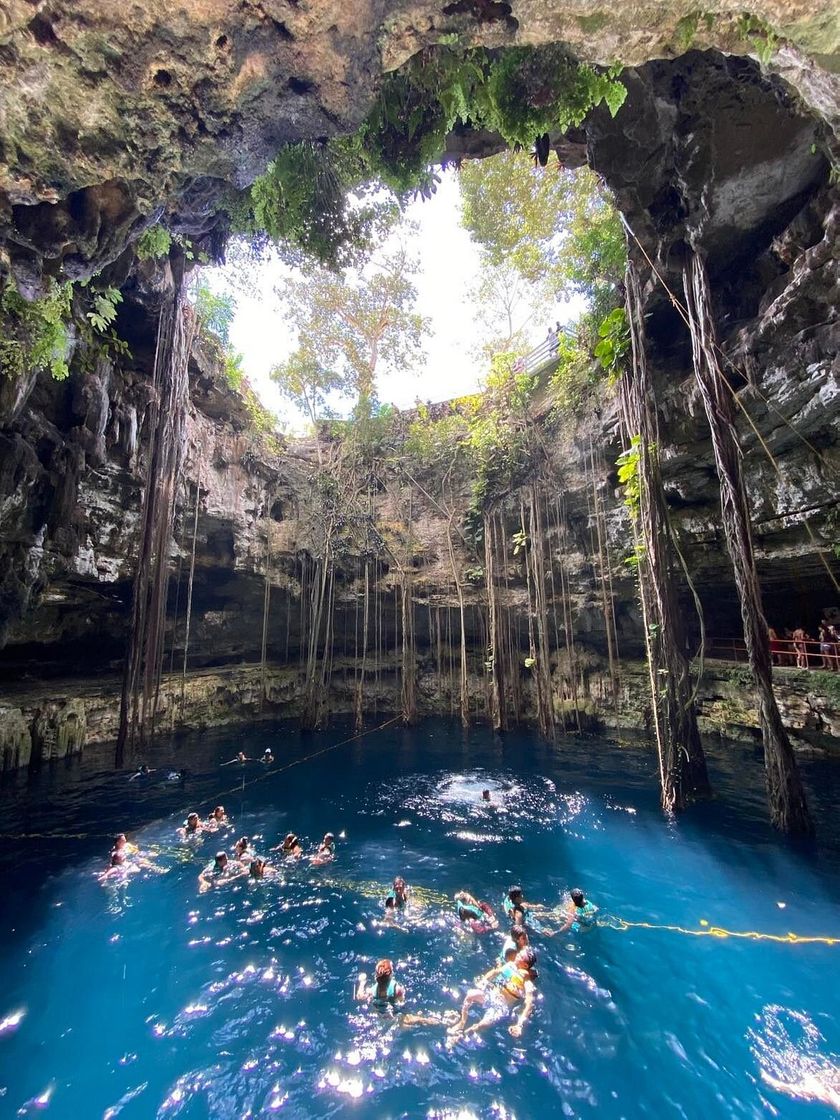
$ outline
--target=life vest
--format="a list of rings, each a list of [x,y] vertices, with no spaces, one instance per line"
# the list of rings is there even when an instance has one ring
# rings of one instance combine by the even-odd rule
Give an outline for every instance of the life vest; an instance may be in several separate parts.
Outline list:
[[[393,889],[386,895],[385,902],[386,908],[401,908],[405,906],[408,898],[404,895],[399,897]]]
[[[574,906],[573,917],[572,930],[576,932],[582,928],[589,928],[595,925],[597,909],[590,901],[586,900],[583,907]]]
[[[372,1000],[373,1005],[379,1010],[385,1010],[396,1001],[397,993],[397,983],[393,975],[392,975],[389,981],[385,996],[379,995],[379,987],[377,983],[374,984],[374,994]]]
[[[522,903],[514,903],[509,896],[505,896],[503,904],[505,913],[508,917],[512,917],[515,911],[518,910],[522,912],[523,918],[527,917],[528,912],[526,906]]]
[[[523,999],[525,992],[525,984],[528,977],[512,962],[508,962],[503,966],[498,978],[498,986],[505,993],[515,999]]]

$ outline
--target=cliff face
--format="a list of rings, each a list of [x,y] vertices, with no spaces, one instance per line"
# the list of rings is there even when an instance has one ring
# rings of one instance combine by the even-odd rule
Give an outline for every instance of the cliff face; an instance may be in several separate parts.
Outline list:
[[[633,249],[656,269],[644,295],[660,415],[660,441],[671,513],[713,637],[728,638],[740,633],[737,603],[719,526],[719,493],[705,419],[693,385],[688,335],[677,308],[685,243],[696,245],[707,255],[721,345],[728,356],[768,617],[777,627],[814,623],[836,602],[840,380],[840,209],[828,159],[840,98],[832,69],[838,34],[830,3],[805,6],[767,0],[758,15],[786,31],[766,73],[752,60],[684,49],[687,42],[756,48],[735,14],[709,21],[675,3],[653,21],[634,7],[608,14],[596,5],[480,4],[379,6],[240,5],[186,4],[164,26],[154,5],[139,3],[115,26],[113,8],[88,0],[83,4],[8,4],[3,28],[5,145],[0,156],[0,235],[5,241],[4,265],[32,292],[45,269],[80,277],[113,260],[126,298],[116,325],[135,355],[119,372],[103,357],[60,383],[32,375],[0,383],[0,667],[8,691],[44,677],[83,680],[119,672],[124,652],[148,447],[149,384],[156,329],[152,277],[130,272],[124,245],[167,206],[172,225],[210,243],[218,230],[218,198],[229,183],[247,183],[283,141],[352,127],[364,114],[382,69],[446,32],[491,45],[563,39],[589,59],[640,63],[624,75],[630,95],[616,119],[594,112],[574,144],[612,187],[631,231]],[[218,686],[232,712],[295,710],[306,651],[313,558],[320,546],[312,448],[269,449],[253,432],[244,403],[225,386],[217,357],[200,343],[190,365],[191,401],[170,588],[166,665],[183,666],[189,573],[195,556],[188,662],[191,670],[260,661],[264,638],[272,676],[255,702],[253,669],[220,677],[245,683]],[[547,557],[558,576],[546,609],[553,615],[552,664],[557,711],[587,715],[616,702],[599,658],[640,653],[642,642],[633,575],[624,563],[632,538],[613,468],[620,447],[615,402],[605,398],[590,415],[553,433],[547,459],[558,503],[542,506]],[[464,575],[483,561],[438,505],[393,483],[371,497],[384,550],[367,573],[376,621],[366,694],[374,708],[397,707],[405,626],[401,601],[409,578],[420,708],[454,711],[462,594],[473,712],[487,706],[487,601],[482,584]],[[99,700],[69,706],[56,695],[10,706],[1,736],[9,763],[32,751],[45,757],[75,749],[92,726],[109,726]],[[354,710],[367,553],[355,546],[336,561],[329,672],[334,709]],[[500,563],[499,596],[513,665],[526,656],[534,613],[523,562],[506,546]],[[522,667],[508,685],[524,715],[534,711],[534,681]],[[520,527],[519,492],[499,510],[501,535]],[[220,692],[194,684],[193,723]],[[465,487],[454,494],[454,523],[459,526],[470,496]],[[631,689],[622,703],[638,723],[645,716]],[[824,726],[835,727],[828,707],[817,705]],[[177,697],[166,710],[178,722]]]

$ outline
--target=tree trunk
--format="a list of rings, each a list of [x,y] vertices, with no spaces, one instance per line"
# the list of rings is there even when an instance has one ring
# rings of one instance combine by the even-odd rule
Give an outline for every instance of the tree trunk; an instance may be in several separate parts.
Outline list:
[[[740,601],[746,647],[757,693],[763,741],[768,798],[772,823],[783,832],[811,836],[814,831],[795,757],[781,719],[772,686],[772,673],[767,626],[763,613],[760,588],[754,557],[748,501],[741,471],[741,453],[734,425],[732,394],[720,367],[705,263],[693,252],[684,270],[684,284],[691,335],[695,374],[711,430],[712,442],[721,490],[722,522]]]
[[[692,683],[673,567],[673,547],[659,462],[658,434],[653,391],[647,364],[643,314],[637,272],[630,262],[627,273],[627,310],[631,334],[632,364],[622,380],[622,408],[627,437],[638,436],[639,506],[637,516],[643,547],[639,560],[640,589],[643,601],[657,744],[660,756],[661,797],[666,812],[683,810],[691,797],[708,796],[710,791],[706,763],[697,725]]]

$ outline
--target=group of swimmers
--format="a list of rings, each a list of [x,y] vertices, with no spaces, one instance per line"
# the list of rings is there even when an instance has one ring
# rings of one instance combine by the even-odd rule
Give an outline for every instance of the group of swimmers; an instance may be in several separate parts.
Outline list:
[[[390,1015],[398,1014],[403,1025],[441,1025],[448,1028],[449,1045],[515,1016],[508,1029],[512,1037],[519,1038],[533,1011],[537,992],[537,955],[530,942],[532,932],[548,937],[568,931],[579,933],[596,925],[597,909],[578,888],[571,890],[566,904],[558,908],[526,901],[521,886],[511,885],[501,904],[510,927],[496,962],[466,994],[459,1013],[453,1011],[424,1014],[403,1012],[406,991],[396,978],[392,961],[384,957],[376,963],[373,981],[369,985],[366,972],[360,973],[354,989],[354,998]],[[197,877],[201,893],[242,878],[258,880],[274,877],[278,870],[265,858],[257,855],[248,836],[240,836],[229,853],[221,848]],[[455,913],[460,929],[478,935],[499,931],[499,920],[490,904],[461,889],[454,895]],[[216,806],[205,821],[193,810],[176,833],[183,842],[233,828],[222,804]],[[107,875],[121,869],[157,868],[122,833],[115,838]],[[412,906],[412,891],[402,876],[396,876],[383,901],[388,922]],[[267,853],[279,853],[280,861],[291,864],[304,858],[304,849],[297,835],[291,831]],[[336,859],[336,837],[329,831],[308,859],[311,866],[324,866]],[[470,1011],[479,1007],[484,1014],[470,1025]],[[258,762],[241,754],[231,762]],[[483,790],[482,801],[490,801],[489,790]]]
[[[526,902],[521,886],[512,884],[503,900],[503,910],[511,925],[496,962],[465,995],[459,1014],[450,1011],[439,1015],[402,1014],[405,1025],[447,1025],[450,1044],[516,1016],[508,1029],[512,1037],[519,1038],[533,1010],[536,997],[537,955],[530,943],[530,931],[550,936],[569,931],[579,933],[596,925],[598,909],[579,888],[572,889],[567,903],[559,908]],[[370,1003],[380,1012],[393,1014],[405,999],[405,989],[395,978],[393,962],[385,957],[376,964],[373,982],[368,985],[366,972],[360,973],[354,992],[356,1000]],[[454,897],[456,915],[463,928],[477,934],[498,931],[499,922],[491,905],[466,891],[458,891]],[[384,901],[387,916],[410,906],[411,892],[403,877],[397,875]],[[483,1015],[469,1025],[470,1010],[475,1007],[482,1009]]]

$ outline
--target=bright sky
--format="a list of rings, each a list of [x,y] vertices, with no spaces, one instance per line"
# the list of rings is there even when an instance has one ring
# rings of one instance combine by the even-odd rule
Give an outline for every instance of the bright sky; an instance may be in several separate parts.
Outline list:
[[[460,223],[459,182],[456,170],[442,172],[440,185],[431,200],[419,199],[408,207],[406,216],[418,226],[417,242],[410,241],[420,260],[417,310],[431,319],[433,333],[426,341],[427,362],[419,375],[382,374],[377,379],[380,402],[409,408],[416,400],[441,401],[476,391],[487,370],[478,352],[482,339],[466,296],[479,274],[479,251]],[[243,355],[244,372],[263,403],[294,429],[301,428],[301,418],[268,377],[271,368],[295,349],[296,337],[285,325],[282,307],[273,290],[278,281],[291,274],[278,260],[254,265],[253,295],[234,290],[238,308],[230,331],[231,345]],[[204,276],[217,291],[228,287],[224,269],[206,270]],[[565,321],[580,311],[575,303],[559,305],[554,319]],[[548,323],[531,323],[531,341],[535,347],[544,338]],[[352,404],[343,398],[338,407],[347,412]]]

